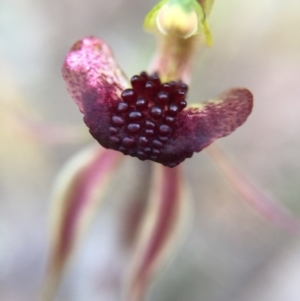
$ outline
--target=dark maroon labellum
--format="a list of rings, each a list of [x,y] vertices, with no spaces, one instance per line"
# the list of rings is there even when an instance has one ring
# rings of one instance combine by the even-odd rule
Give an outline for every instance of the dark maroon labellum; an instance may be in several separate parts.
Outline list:
[[[173,82],[161,84],[159,77],[157,75],[149,76],[144,72],[139,75],[132,76],[131,83],[133,88],[124,90],[121,96],[124,101],[118,104],[112,118],[112,125],[109,130],[111,137],[112,147],[126,154],[137,157],[142,160],[153,160],[171,167],[175,166],[186,158],[181,158],[175,162],[164,161],[163,156],[165,146],[172,137],[172,128],[175,122],[177,114],[184,108],[186,104],[185,100],[187,88],[185,84]]]

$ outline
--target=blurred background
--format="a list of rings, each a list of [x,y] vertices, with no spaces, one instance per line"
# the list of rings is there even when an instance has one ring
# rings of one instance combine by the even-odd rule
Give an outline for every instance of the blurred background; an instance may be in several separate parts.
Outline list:
[[[143,18],[156,1],[120,0],[109,1],[99,0],[1,0],[0,5],[0,265],[0,299],[4,301],[33,301],[45,272],[49,244],[48,227],[52,185],[63,163],[85,145],[93,143],[82,121],[82,116],[67,93],[61,75],[61,65],[65,55],[73,43],[83,36],[94,35],[101,37],[110,44],[120,65],[129,76],[146,69],[155,48],[155,39],[142,30]],[[253,92],[255,99],[254,111],[246,123],[232,135],[218,141],[244,173],[268,195],[273,196],[300,218],[300,0],[260,0],[244,1],[234,0],[216,1],[210,20],[214,44],[196,60],[189,95],[189,102],[200,102],[232,87],[245,86]],[[265,301],[300,300],[300,244],[299,237],[277,227],[260,216],[241,199],[218,172],[203,151],[184,163],[184,170],[192,189],[196,207],[193,226],[178,254],[150,288],[147,300],[166,301]],[[121,189],[117,192],[111,187],[104,208],[98,214],[64,278],[57,300],[70,301],[121,300],[122,276],[128,257],[123,227],[125,213],[133,191],[143,187],[135,180],[128,186],[123,177],[136,179],[145,164],[127,157],[112,184]]]

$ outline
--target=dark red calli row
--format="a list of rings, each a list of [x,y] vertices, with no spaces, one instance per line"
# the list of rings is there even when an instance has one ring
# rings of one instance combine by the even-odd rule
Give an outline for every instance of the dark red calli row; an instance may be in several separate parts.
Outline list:
[[[172,137],[173,127],[176,121],[177,114],[185,108],[187,104],[185,100],[186,94],[188,89],[187,85],[181,82],[171,82],[161,84],[159,77],[156,75],[149,76],[146,72],[142,72],[140,75],[136,75],[131,78],[132,89],[127,89],[122,92],[122,101],[118,103],[111,118],[111,125],[109,129],[111,143],[113,143],[115,149],[120,151],[126,155],[137,157],[142,160],[151,160],[156,161],[159,157],[165,144]]]

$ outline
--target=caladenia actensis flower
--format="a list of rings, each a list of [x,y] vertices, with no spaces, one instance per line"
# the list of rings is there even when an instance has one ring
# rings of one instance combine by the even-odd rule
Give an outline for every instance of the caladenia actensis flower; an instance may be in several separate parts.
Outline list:
[[[190,64],[197,46],[201,45],[204,31],[209,40],[209,36],[206,15],[197,1],[179,1],[171,0],[161,2],[146,16],[145,26],[154,30],[165,28],[160,38],[164,46],[159,49],[149,75],[145,72],[131,77],[130,84],[114,60],[111,49],[104,41],[94,37],[88,37],[76,42],[67,55],[63,67],[63,76],[66,82],[68,90],[84,115],[84,120],[94,138],[103,146],[143,160],[151,160],[172,168],[191,156],[194,152],[198,152],[218,138],[228,135],[238,127],[245,122],[252,109],[252,95],[247,89],[233,89],[203,104],[187,105],[187,96],[188,92],[186,66]],[[189,20],[191,14],[196,17],[192,19],[192,25]]]
[[[84,120],[92,135],[104,148],[100,147],[85,150],[74,158],[59,177],[55,196],[56,202],[53,223],[52,251],[47,282],[45,288],[43,300],[50,300],[62,271],[92,216],[118,165],[126,155],[155,162],[149,193],[144,195],[146,204],[137,227],[131,263],[128,268],[128,274],[125,278],[124,298],[129,301],[142,300],[148,283],[175,248],[185,228],[190,196],[179,164],[217,139],[228,135],[245,122],[252,109],[252,94],[245,88],[232,89],[203,103],[191,104],[188,97],[189,83],[192,61],[205,43],[212,44],[207,19],[214,1],[187,1],[163,0],[146,16],[145,27],[157,35],[158,46],[148,73],[142,71],[128,80],[115,61],[111,49],[103,40],[93,37],[84,38],[74,44],[67,55],[63,65],[63,74],[68,90],[84,116]],[[211,152],[213,157],[217,153]]]
[[[218,138],[228,135],[245,121],[252,109],[252,95],[247,89],[234,89],[203,104],[188,106],[186,99],[188,86],[181,81],[161,82],[159,75],[161,70],[156,70],[157,74],[149,75],[144,72],[131,78],[132,88],[127,88],[128,84],[114,60],[110,49],[103,41],[93,37],[89,37],[77,42],[71,49],[64,63],[63,70],[63,75],[70,93],[84,115],[84,120],[89,128],[92,135],[103,147],[113,149],[138,158],[142,160],[151,160],[172,168],[191,156],[194,152],[198,152]]]

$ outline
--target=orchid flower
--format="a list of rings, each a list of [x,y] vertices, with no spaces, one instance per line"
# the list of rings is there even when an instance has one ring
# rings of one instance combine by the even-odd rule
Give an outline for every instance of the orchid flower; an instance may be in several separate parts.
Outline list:
[[[198,152],[218,138],[228,135],[238,127],[245,122],[252,109],[252,95],[247,89],[233,89],[203,104],[187,106],[186,97],[188,86],[180,81],[161,82],[158,74],[150,75],[144,72],[131,78],[132,88],[127,89],[128,83],[113,58],[111,50],[105,42],[93,37],[89,37],[78,41],[71,49],[64,63],[63,70],[63,75],[70,93],[84,115],[84,120],[89,128],[92,135],[103,147],[120,151],[124,154],[133,156],[143,160],[151,160],[172,168],[191,156],[194,152]]]
[[[101,146],[85,150],[76,156],[67,166],[58,179],[54,197],[56,202],[52,226],[53,231],[51,256],[47,280],[43,293],[43,300],[52,300],[62,272],[80,239],[111,179],[116,168],[126,155],[155,162],[149,193],[144,195],[146,205],[136,229],[136,236],[124,288],[124,299],[130,301],[142,301],[148,285],[159,269],[175,250],[186,228],[191,196],[180,165],[183,161],[204,149],[217,139],[227,136],[244,123],[252,111],[253,97],[250,91],[244,88],[234,88],[202,103],[189,104],[188,95],[192,61],[204,44],[212,45],[212,41],[208,23],[208,17],[213,5],[213,0],[162,0],[146,16],[144,27],[154,33],[158,39],[158,47],[148,72],[142,71],[128,80],[115,60],[112,51],[106,42],[96,37],[86,37],[76,42],[71,48],[64,61],[62,71],[68,91],[84,116],[84,121],[93,137],[98,141]],[[230,173],[226,167],[224,169],[230,177]]]

